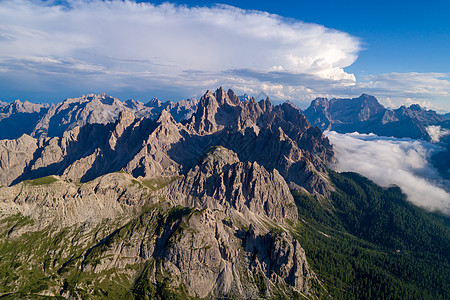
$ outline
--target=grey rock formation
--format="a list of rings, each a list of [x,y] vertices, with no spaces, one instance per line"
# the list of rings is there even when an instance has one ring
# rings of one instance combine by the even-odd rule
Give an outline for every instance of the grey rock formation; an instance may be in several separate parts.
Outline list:
[[[69,98],[58,104],[50,108],[46,115],[41,119],[34,129],[31,135],[35,137],[53,137],[62,135],[64,131],[73,129],[77,126],[83,126],[86,124],[106,124],[116,121],[121,111],[128,110],[135,112],[138,116],[147,117],[154,117],[150,109],[145,106],[140,102],[132,100],[124,102],[103,93],[98,95],[91,94],[77,98]]]
[[[17,140],[0,140],[0,167],[1,179],[0,196],[0,230],[7,246],[0,267],[16,277],[0,279],[0,292],[22,292],[27,289],[38,290],[41,295],[81,298],[105,295],[113,298],[144,297],[256,298],[289,298],[315,295],[317,278],[309,267],[300,242],[294,239],[298,213],[290,188],[304,189],[318,195],[327,195],[331,188],[326,174],[326,164],[334,160],[332,147],[318,128],[312,127],[298,109],[289,103],[273,107],[268,99],[257,102],[253,99],[243,102],[230,90],[220,88],[213,93],[209,91],[201,98],[196,113],[188,120],[177,123],[166,106],[155,120],[144,117],[134,110],[139,104],[127,102],[131,109],[96,111],[103,106],[118,107],[117,100],[104,95],[86,99],[81,110],[77,101],[51,108],[49,121],[42,122],[44,128],[56,116],[65,116],[59,122],[68,128],[57,136],[41,134],[39,138],[24,135]],[[37,283],[30,283],[26,270],[36,270],[32,278],[40,278]],[[108,117],[112,122],[102,124]]]
[[[215,147],[187,175],[174,178],[160,177],[137,180],[130,175],[122,172],[104,175],[84,184],[53,176],[20,183],[11,187],[0,187],[0,231],[7,232],[6,243],[22,245],[30,238],[41,237],[36,247],[17,248],[13,254],[21,257],[15,266],[23,264],[36,270],[42,270],[40,252],[46,253],[45,260],[54,263],[43,267],[43,272],[49,275],[37,289],[47,295],[62,295],[68,298],[80,298],[100,292],[116,292],[113,297],[123,298],[127,293],[154,298],[160,294],[189,297],[271,298],[275,296],[288,299],[300,294],[310,296],[316,292],[311,284],[318,279],[308,265],[304,251],[288,231],[295,230],[288,224],[297,220],[297,209],[286,183],[276,170],[269,172],[256,163],[241,163],[235,153],[222,147]],[[13,285],[8,280],[1,285],[13,293],[29,285],[27,278],[17,274]],[[201,183],[207,189],[203,192],[196,185]],[[22,220],[15,223],[8,222],[13,217]],[[13,253],[5,252],[6,258]]]
[[[23,172],[26,167],[33,159],[33,154],[37,151],[38,147],[37,140],[25,134],[19,138],[14,140],[0,140],[0,168],[1,172],[0,181],[0,185],[9,185],[13,179],[18,178]]]
[[[199,165],[190,170],[180,181],[169,190],[165,191],[164,196],[184,206],[203,208],[227,210],[232,209],[252,220],[256,214],[270,219],[283,221],[287,219],[294,220],[298,219],[296,207],[288,186],[283,178],[275,168],[271,173],[256,162],[240,162],[237,155],[232,151],[220,146],[211,149]]]

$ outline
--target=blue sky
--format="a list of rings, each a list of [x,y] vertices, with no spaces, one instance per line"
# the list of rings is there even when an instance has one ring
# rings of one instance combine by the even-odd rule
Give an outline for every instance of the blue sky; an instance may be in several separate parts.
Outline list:
[[[276,100],[291,99],[303,108],[315,97],[355,97],[364,92],[376,96],[383,104],[394,107],[404,104],[418,103],[436,110],[450,111],[450,18],[450,1],[342,1],[220,1],[229,6],[218,6],[210,1],[177,1],[160,5],[163,1],[138,4],[134,2],[64,1],[68,5],[62,6],[50,1],[0,0],[0,100],[9,101],[16,99],[44,102],[54,102],[88,93],[106,92],[123,100],[133,98],[145,102],[155,96],[163,100],[177,100],[201,95],[205,89],[213,89],[221,85],[241,93],[258,94],[261,90]]]

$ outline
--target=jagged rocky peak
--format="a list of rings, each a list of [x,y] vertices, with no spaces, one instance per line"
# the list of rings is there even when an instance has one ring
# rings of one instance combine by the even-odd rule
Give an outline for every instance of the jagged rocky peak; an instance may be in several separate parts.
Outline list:
[[[160,107],[162,103],[160,100],[155,97],[150,100],[150,101],[145,104],[145,106],[152,107]]]
[[[239,99],[231,89],[230,89],[226,93],[223,87],[219,87],[214,93],[208,90],[200,100],[200,104],[205,106],[209,105],[216,106],[221,106],[226,104],[234,106],[239,105],[241,101]]]
[[[297,210],[288,185],[284,179],[276,169],[269,171],[263,166],[255,162],[241,162],[235,152],[222,146],[215,146],[210,148],[198,165],[194,167],[180,180],[166,190],[162,192],[164,196],[181,205],[195,207],[201,209],[205,208],[225,210],[232,208],[248,219],[258,220],[256,216],[268,218],[285,225],[286,220],[297,220]]]
[[[330,100],[323,98],[318,98],[312,101],[310,106],[303,113],[313,126],[317,126],[323,130],[329,130],[327,129],[337,130],[346,124],[372,121],[382,117],[386,110],[378,101],[375,97],[363,93],[359,98],[346,99],[334,98]]]
[[[233,90],[229,89],[227,92],[227,94],[232,103],[236,104],[236,105],[240,103],[240,101],[239,97],[235,94]]]
[[[326,169],[325,164],[334,161],[332,147],[327,139],[319,129],[314,130],[298,108],[290,103],[284,103],[274,107],[268,98],[257,102],[253,99],[249,101],[238,102],[230,104],[228,95],[233,95],[230,90],[225,97],[224,88],[220,88],[214,93],[208,90],[201,99],[197,112],[186,126],[192,134],[209,135],[219,135],[223,141],[228,141],[222,145],[234,151],[245,160],[258,162],[270,170],[276,169],[289,181],[293,181],[297,186],[301,186],[312,192],[327,193],[326,176],[316,179],[315,172],[323,173]],[[301,176],[293,176],[297,171]],[[218,102],[216,97],[223,99]],[[309,183],[305,183],[308,177]]]
[[[127,128],[135,122],[136,118],[136,116],[134,112],[129,110],[124,110],[119,113],[119,115],[114,130],[112,131],[109,143],[112,150],[116,150],[115,149],[117,143],[117,139],[121,137]]]
[[[176,123],[172,115],[165,109],[163,110],[162,110],[158,117],[156,121],[158,123],[168,123],[166,122],[172,123]]]
[[[216,95],[208,90],[201,98],[198,107],[196,111],[191,119],[191,128],[199,133],[206,134],[217,130],[217,124],[215,118],[219,105],[216,99]]]
[[[311,104],[309,105],[314,106],[328,106],[329,104],[329,102],[327,98],[321,97],[317,97],[316,99],[312,100]]]

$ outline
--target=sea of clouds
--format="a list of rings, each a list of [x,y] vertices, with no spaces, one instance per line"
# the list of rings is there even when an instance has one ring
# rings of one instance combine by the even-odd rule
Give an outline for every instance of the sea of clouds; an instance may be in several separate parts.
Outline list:
[[[389,137],[385,137],[369,134],[350,133],[342,134],[331,131],[325,131],[326,135],[333,144],[337,162],[331,167],[338,172],[349,171],[356,172],[370,179],[385,188],[396,184],[407,196],[409,202],[432,211],[439,211],[450,216],[450,183],[439,176],[438,172],[429,161],[431,156],[438,151],[443,150],[440,146],[423,141],[405,138],[401,139]]]

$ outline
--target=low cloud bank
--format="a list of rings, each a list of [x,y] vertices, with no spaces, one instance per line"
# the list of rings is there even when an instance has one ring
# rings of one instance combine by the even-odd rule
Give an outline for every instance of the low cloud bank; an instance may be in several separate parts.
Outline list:
[[[431,125],[433,126],[428,126],[426,129],[427,133],[430,135],[432,142],[439,142],[441,138],[445,136],[450,135],[450,130],[444,128],[440,128],[442,127],[438,125],[439,126]]]
[[[332,168],[339,172],[350,171],[359,173],[384,187],[398,185],[407,196],[409,201],[416,205],[432,211],[439,211],[450,216],[450,187],[449,182],[440,177],[436,169],[429,163],[429,159],[434,152],[442,150],[440,147],[427,142],[409,139],[401,139],[356,133],[346,134],[341,134],[331,131],[324,132],[334,146],[337,162]]]

